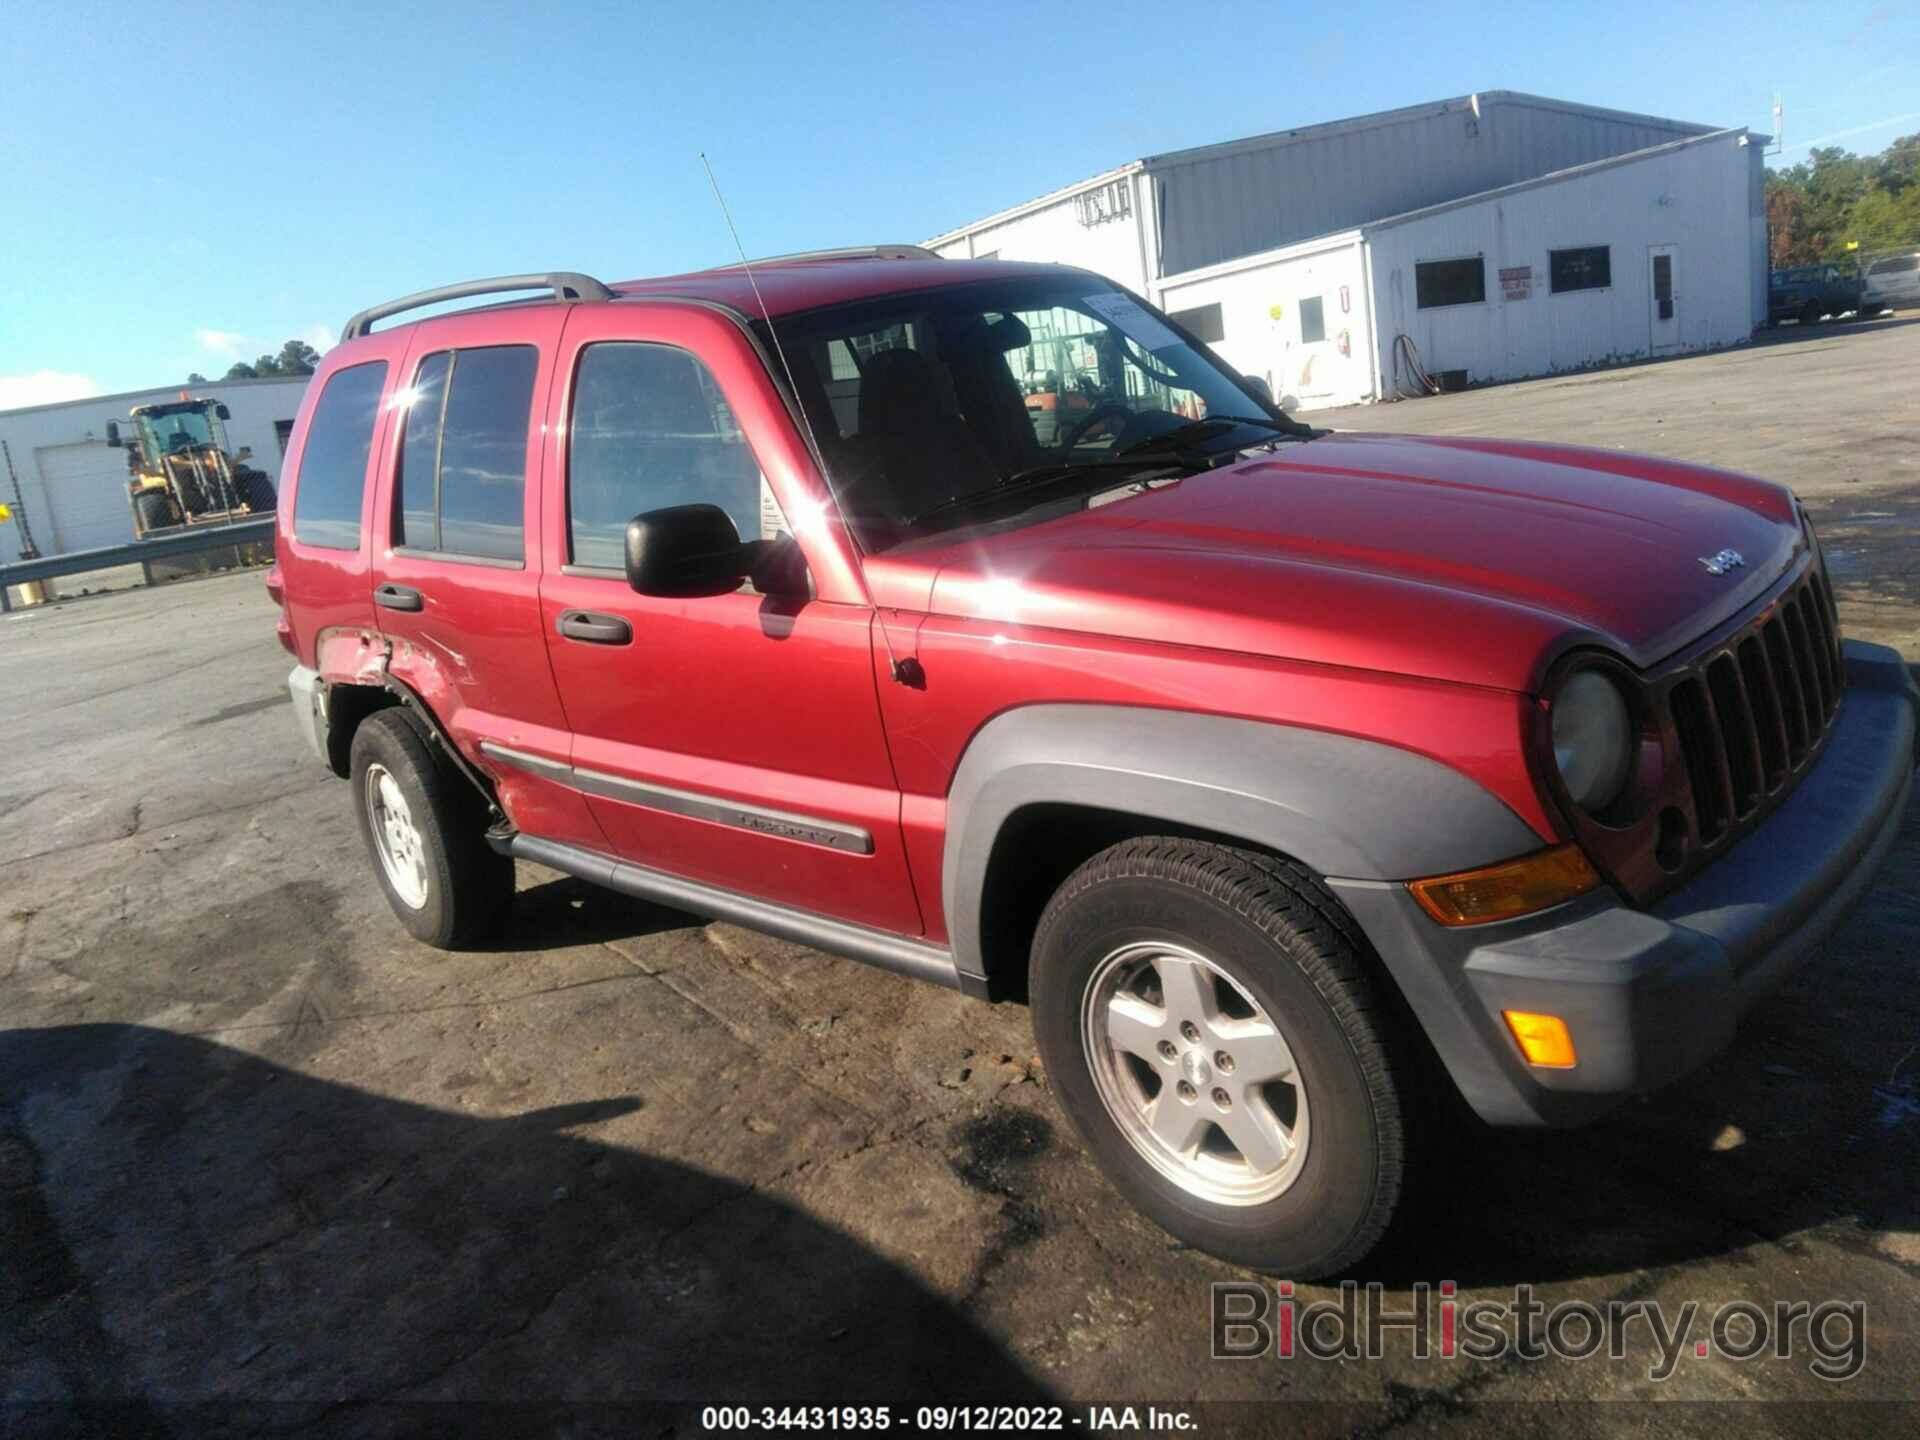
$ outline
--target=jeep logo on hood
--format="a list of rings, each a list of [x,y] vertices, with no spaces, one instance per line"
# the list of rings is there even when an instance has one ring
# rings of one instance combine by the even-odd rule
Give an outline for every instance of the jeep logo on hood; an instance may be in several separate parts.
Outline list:
[[[1711,556],[1699,557],[1699,562],[1709,574],[1717,576],[1725,574],[1735,568],[1745,566],[1744,556],[1737,550],[1728,547]]]

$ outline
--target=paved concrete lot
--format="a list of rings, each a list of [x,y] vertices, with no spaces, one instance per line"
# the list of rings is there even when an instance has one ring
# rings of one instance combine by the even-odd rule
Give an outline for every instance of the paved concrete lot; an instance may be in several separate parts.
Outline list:
[[[1670,1321],[1695,1304],[1694,1340],[1728,1302],[1862,1302],[1865,1367],[1850,1381],[1822,1380],[1803,1332],[1789,1358],[1680,1353],[1664,1381],[1649,1326],[1629,1326],[1624,1359],[1423,1359],[1394,1331],[1380,1360],[1209,1360],[1208,1286],[1234,1272],[1172,1244],[1110,1192],[1056,1112],[1018,1007],[996,1007],[522,868],[515,922],[497,950],[449,956],[415,946],[390,918],[352,824],[349,794],[296,747],[268,602],[256,572],[77,602],[0,620],[0,1417],[16,1433],[479,1432],[487,1417],[424,1402],[520,1404],[500,1433],[633,1433],[611,1402],[672,1402],[680,1434],[698,1433],[701,1403],[856,1403],[880,1396],[1239,1404],[1203,1412],[1204,1430],[1863,1433],[1900,1428],[1920,1355],[1920,822],[1912,821],[1880,887],[1815,965],[1752,1014],[1733,1050],[1688,1082],[1575,1134],[1450,1134],[1448,1170],[1410,1202],[1413,1224],[1368,1270],[1402,1311],[1414,1282],[1458,1282],[1460,1298],[1659,1302]],[[1339,414],[1339,425],[1565,438],[1753,469],[1800,487],[1833,546],[1846,628],[1920,652],[1919,323],[1823,328],[1716,356]],[[1574,1406],[1644,1398],[1786,1405]]]

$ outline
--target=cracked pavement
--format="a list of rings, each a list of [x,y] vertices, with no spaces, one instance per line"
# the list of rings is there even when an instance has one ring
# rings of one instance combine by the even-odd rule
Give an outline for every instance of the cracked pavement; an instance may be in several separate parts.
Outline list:
[[[1412,1282],[1458,1281],[1462,1302],[1534,1285],[1543,1301],[1864,1301],[1867,1367],[1843,1385],[1817,1379],[1806,1359],[1687,1357],[1661,1382],[1643,1331],[1622,1360],[1415,1360],[1403,1342],[1377,1361],[1209,1361],[1208,1285],[1237,1274],[1173,1244],[1105,1186],[1055,1108],[1019,1007],[989,1007],[800,947],[628,900],[523,864],[513,928],[495,950],[448,956],[418,947],[391,921],[353,826],[347,787],[318,771],[293,734],[269,605],[256,572],[81,600],[0,620],[0,1008],[0,1427],[19,1434],[466,1433],[631,1433],[629,1401],[692,1433],[702,1404],[928,1398],[1208,1404],[1202,1433],[1448,1430],[1873,1434],[1904,1426],[1920,1349],[1920,822],[1912,818],[1879,887],[1816,963],[1750,1016],[1732,1050],[1687,1082],[1576,1134],[1447,1133],[1442,1173],[1409,1199],[1406,1233],[1366,1266],[1402,1310]],[[1907,318],[1783,337],[1743,351],[1336,415],[1332,424],[1560,437],[1653,450],[1765,473],[1802,489],[1832,550],[1845,627],[1920,655],[1920,474],[1913,389],[1888,382],[1920,365],[1920,322]],[[1647,1409],[1571,1401],[1697,1401]]]

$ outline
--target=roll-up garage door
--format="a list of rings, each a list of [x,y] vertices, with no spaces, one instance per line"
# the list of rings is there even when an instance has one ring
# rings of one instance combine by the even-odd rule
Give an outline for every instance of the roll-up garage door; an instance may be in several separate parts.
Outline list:
[[[134,537],[126,489],[127,473],[125,452],[102,443],[88,442],[37,448],[36,461],[45,486],[52,533],[42,538],[40,524],[35,524],[35,537],[44,553],[59,553],[129,543]]]

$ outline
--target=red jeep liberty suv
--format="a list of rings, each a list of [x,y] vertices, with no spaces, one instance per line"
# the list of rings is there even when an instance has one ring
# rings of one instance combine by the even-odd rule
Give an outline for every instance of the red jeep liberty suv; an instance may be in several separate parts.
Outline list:
[[[1918,696],[1897,652],[1842,640],[1818,542],[1795,496],[1777,484],[1685,464],[1556,445],[1327,433],[1299,424],[1168,317],[1097,275],[1062,267],[938,259],[908,246],[808,255],[612,287],[571,272],[460,284],[363,311],[316,373],[294,428],[272,577],[300,729],[351,789],[375,869],[402,924],[427,944],[458,947],[499,926],[520,859],[968,992],[1027,999],[1054,1093],[1118,1189],[1178,1238],[1234,1262],[1304,1278],[1349,1269],[1380,1239],[1413,1177],[1414,1108],[1450,1087],[1495,1125],[1567,1124],[1683,1074],[1727,1043],[1741,1009],[1816,948],[1884,862],[1909,803]],[[375,330],[375,322],[452,298],[520,297]],[[1026,396],[1044,381],[1089,401],[1037,420]]]

